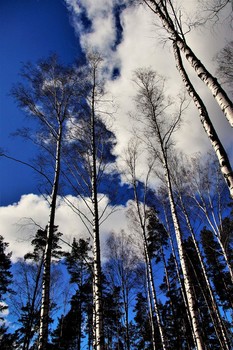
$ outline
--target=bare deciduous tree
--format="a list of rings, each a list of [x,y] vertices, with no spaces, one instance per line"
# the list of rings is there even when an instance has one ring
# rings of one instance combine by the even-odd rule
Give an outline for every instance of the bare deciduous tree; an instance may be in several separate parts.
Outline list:
[[[136,82],[138,86],[138,92],[136,97],[138,112],[145,126],[144,134],[146,142],[151,151],[155,154],[160,161],[163,168],[165,181],[167,188],[171,211],[174,228],[176,236],[180,262],[182,270],[187,301],[195,342],[198,350],[204,350],[205,347],[203,342],[199,317],[195,303],[195,297],[193,293],[192,282],[189,274],[185,251],[183,244],[182,234],[173,192],[172,182],[169,165],[169,152],[172,152],[172,135],[179,125],[180,120],[184,107],[184,100],[181,104],[177,113],[168,116],[168,111],[165,112],[167,102],[164,93],[164,88],[161,84],[161,78],[159,81],[157,75],[154,71],[148,70],[138,70],[136,73]]]
[[[189,165],[185,162],[184,158],[181,153],[176,156],[176,154],[171,162],[173,163],[172,170],[173,168],[172,174],[173,182],[175,187],[177,200],[179,201],[180,209],[180,215],[183,214],[185,222],[192,239],[200,264],[208,292],[208,296],[204,295],[215,330],[217,336],[222,349],[230,350],[230,347],[227,333],[222,320],[220,311],[214,293],[213,289],[209,280],[207,271],[199,244],[197,239],[195,233],[191,218],[189,212],[187,208],[187,188],[189,185],[189,179],[186,178],[189,173]]]
[[[167,350],[167,343],[165,334],[159,309],[159,304],[156,292],[154,281],[151,257],[149,250],[149,246],[147,230],[149,215],[149,207],[148,209],[147,204],[149,189],[148,184],[151,171],[152,171],[154,161],[148,166],[148,170],[145,176],[143,194],[138,194],[141,192],[138,187],[137,170],[137,166],[139,154],[139,146],[137,141],[131,140],[126,151],[125,161],[127,169],[126,171],[130,173],[130,182],[133,187],[134,193],[135,213],[131,212],[130,219],[134,218],[137,229],[142,239],[143,249],[143,253],[145,261],[148,290],[149,299],[152,299],[152,302],[159,330],[160,337],[163,350]],[[154,326],[153,317],[151,324],[152,325],[153,345],[154,350],[156,349],[155,333]]]
[[[22,71],[22,76],[25,80],[24,84],[19,84],[12,89],[12,94],[18,103],[20,107],[24,109],[29,117],[37,121],[38,129],[33,138],[40,148],[45,151],[49,160],[49,165],[52,169],[52,178],[50,182],[50,195],[49,199],[50,211],[47,229],[47,240],[44,255],[43,270],[42,300],[41,305],[40,328],[39,350],[43,350],[47,348],[48,334],[48,328],[50,301],[50,275],[51,261],[52,239],[54,230],[56,209],[61,169],[61,158],[63,141],[68,120],[74,109],[77,105],[79,98],[80,75],[75,69],[68,67],[64,67],[59,64],[57,57],[54,55],[45,60],[41,60],[35,67],[31,64],[25,65]]]

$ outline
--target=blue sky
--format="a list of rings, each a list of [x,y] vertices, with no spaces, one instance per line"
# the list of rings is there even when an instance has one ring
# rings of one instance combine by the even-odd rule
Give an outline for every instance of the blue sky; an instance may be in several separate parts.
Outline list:
[[[33,155],[32,145],[23,141],[18,138],[10,136],[15,130],[28,121],[24,119],[24,114],[18,108],[9,94],[12,85],[20,79],[19,73],[22,63],[29,61],[34,63],[41,58],[46,58],[51,52],[56,52],[64,63],[71,63],[76,57],[80,55],[80,47],[78,38],[70,24],[69,15],[67,8],[63,0],[10,0],[0,2],[0,40],[1,44],[0,67],[0,147],[7,151],[11,156],[28,161]],[[30,169],[21,165],[5,159],[0,159],[0,166],[1,177],[0,186],[0,205],[6,205],[18,201],[23,193],[37,192],[35,177]]]

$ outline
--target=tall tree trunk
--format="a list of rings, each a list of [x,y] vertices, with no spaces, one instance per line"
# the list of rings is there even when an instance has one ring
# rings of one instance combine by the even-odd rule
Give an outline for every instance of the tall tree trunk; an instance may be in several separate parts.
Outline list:
[[[126,291],[126,296],[124,298],[124,303],[125,315],[125,319],[126,335],[126,349],[129,350],[130,350],[130,344],[129,327],[129,311],[128,298],[128,294]]]
[[[94,313],[94,318],[93,322],[94,332],[93,346],[94,350],[104,350],[103,318],[102,303],[102,294],[101,271],[100,241],[99,223],[99,219],[97,191],[97,176],[96,153],[95,120],[95,107],[96,85],[96,65],[93,68],[93,85],[92,89],[91,122],[91,153],[92,160],[91,169],[91,179],[92,193],[93,215],[93,251],[94,255],[93,268],[93,291]]]
[[[139,200],[137,192],[136,176],[135,172],[135,168],[136,164],[134,163],[132,170],[131,168],[132,175],[132,179],[134,191],[134,199],[137,207],[137,211],[140,224],[143,238],[144,250],[145,261],[148,274],[149,286],[150,287],[153,301],[154,309],[156,317],[160,335],[162,347],[163,350],[167,350],[166,338],[165,336],[161,318],[158,306],[158,303],[154,283],[152,267],[150,256],[149,257],[148,244],[146,234],[146,218],[145,205],[146,205],[145,201],[146,193],[144,194],[144,220],[142,217],[139,205]],[[148,178],[149,174],[148,174],[146,182],[148,181]],[[146,188],[145,191],[146,192]]]
[[[179,197],[182,209],[185,216],[186,222],[190,232],[194,245],[202,270],[204,278],[208,290],[210,301],[211,299],[211,308],[209,308],[210,314],[215,328],[216,334],[219,340],[221,347],[221,349],[230,350],[229,343],[225,328],[223,324],[218,306],[211,286],[208,278],[207,273],[199,247],[192,227],[183,199],[180,193],[179,192]],[[208,302],[207,305],[208,307]]]
[[[169,169],[167,162],[166,156],[163,151],[163,162],[165,172],[165,176],[168,192],[169,199],[171,210],[172,218],[174,226],[176,237],[179,255],[182,272],[183,274],[185,291],[187,299],[188,307],[190,313],[192,329],[193,329],[194,339],[198,350],[204,350],[205,348],[201,334],[200,323],[199,325],[198,314],[196,307],[195,298],[193,294],[193,290],[186,259],[184,247],[183,248],[182,236],[179,222],[173,194],[171,181]]]
[[[36,299],[36,295],[38,291],[39,281],[41,276],[42,266],[43,268],[44,253],[43,255],[40,262],[38,271],[37,273],[35,286],[33,294],[32,301],[30,308],[29,316],[29,320],[26,333],[25,335],[23,347],[23,350],[28,350],[29,348],[30,342],[31,340],[32,328],[34,320],[35,304]]]
[[[158,326],[161,340],[162,348],[163,350],[167,350],[168,348],[166,342],[166,338],[165,336],[161,318],[159,310],[157,297],[155,288],[153,276],[152,267],[151,261],[148,252],[148,248],[147,241],[145,241],[144,244],[144,252],[147,269],[148,273],[149,285],[151,289],[152,298]]]
[[[222,87],[218,82],[216,78],[211,75],[211,74],[197,57],[191,49],[187,44],[183,36],[181,36],[175,26],[174,22],[170,16],[168,12],[168,6],[165,0],[160,1],[152,0],[143,0],[146,5],[161,19],[163,26],[169,34],[172,41],[176,43],[176,44],[183,53],[190,64],[195,71],[197,75],[206,85],[210,90],[230,124],[233,128],[233,104]]]
[[[47,350],[48,334],[49,317],[50,299],[50,283],[51,263],[52,247],[52,243],[54,231],[55,216],[56,210],[56,205],[58,192],[60,171],[61,144],[62,136],[62,125],[60,122],[57,138],[56,148],[55,169],[53,185],[51,197],[50,212],[49,220],[47,230],[47,238],[44,256],[43,276],[42,281],[42,296],[41,307],[40,320],[39,339],[39,343],[38,350]]]
[[[153,313],[153,308],[151,295],[150,284],[148,271],[147,264],[146,267],[146,279],[147,291],[147,295],[149,307],[149,311],[151,327],[152,336],[152,340],[153,350],[157,350],[156,346],[156,342],[155,327]]]
[[[180,287],[182,297],[186,311],[186,313],[189,323],[193,340],[195,339],[195,338],[192,325],[191,317],[188,306],[184,288],[181,278],[180,272],[180,268],[178,263],[177,258],[175,251],[174,243],[170,233],[169,225],[168,216],[165,206],[164,202],[163,205],[163,206],[166,223],[167,227],[167,231],[171,249],[173,258],[174,260],[176,272]],[[190,344],[188,344],[188,345],[190,349]]]
[[[184,83],[189,94],[193,100],[199,112],[201,122],[214,150],[218,160],[220,166],[221,172],[225,180],[229,190],[231,196],[233,199],[233,174],[229,159],[225,150],[220,140],[210,119],[206,108],[202,100],[196,91],[189,78],[187,74],[183,65],[182,60],[179,49],[177,45],[176,41],[173,42],[173,47],[176,63],[177,68],[181,76]]]

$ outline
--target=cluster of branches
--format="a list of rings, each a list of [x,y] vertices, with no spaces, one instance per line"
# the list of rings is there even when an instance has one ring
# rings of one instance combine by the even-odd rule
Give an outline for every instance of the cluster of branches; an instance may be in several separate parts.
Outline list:
[[[106,122],[109,115],[103,81],[100,74],[102,58],[97,54],[89,53],[85,64],[79,63],[70,67],[60,65],[56,56],[41,61],[35,66],[27,63],[22,70],[23,83],[13,88],[12,93],[19,105],[38,125],[36,131],[25,128],[17,132],[33,142],[42,150],[36,165],[29,165],[44,177],[50,209],[47,227],[38,231],[34,242],[34,251],[25,257],[30,263],[20,262],[27,282],[27,301],[23,300],[19,318],[21,326],[14,335],[8,336],[3,326],[1,340],[6,348],[28,349],[80,349],[85,340],[88,349],[100,350],[107,349],[194,349],[203,350],[207,348],[229,350],[232,346],[230,319],[232,304],[233,273],[232,268],[232,218],[227,216],[225,206],[226,189],[233,198],[233,174],[228,156],[215,130],[205,105],[194,87],[182,61],[182,53],[198,76],[210,90],[231,126],[233,125],[233,105],[226,92],[195,55],[187,43],[180,20],[171,1],[142,0],[146,6],[160,19],[172,42],[177,67],[188,93],[197,107],[201,122],[213,148],[219,165],[217,169],[206,158],[204,167],[198,157],[187,159],[175,151],[173,134],[179,129],[183,113],[187,106],[186,98],[182,97],[176,110],[166,95],[164,79],[156,72],[149,69],[138,69],[135,73],[136,92],[134,118],[140,127],[135,129],[136,141],[131,141],[125,155],[125,170],[134,194],[128,215],[131,223],[131,232],[127,234],[123,231],[110,235],[107,244],[108,259],[106,264],[101,263],[100,238],[100,224],[109,216],[108,203],[100,212],[100,203],[103,199],[102,192],[114,202],[115,186],[119,180],[113,166],[115,159],[112,151],[115,143],[115,139]],[[72,209],[80,218],[92,238],[92,247],[83,239],[73,241],[71,252],[67,253],[61,252],[58,242],[62,238],[55,225],[55,220],[58,198],[61,194]],[[74,292],[69,298],[69,311],[62,314],[53,332],[49,332],[54,305],[52,298],[53,260],[62,258],[65,263]],[[148,160],[148,171],[142,181],[137,174],[137,166],[141,151],[151,155]],[[3,293],[9,292],[9,257],[4,252],[4,243],[1,247],[3,254],[4,268]],[[68,192],[80,198],[86,207],[84,211],[64,195]],[[158,195],[151,189],[150,179],[162,181]],[[53,280],[59,281],[56,272]],[[220,73],[226,73],[220,65]],[[140,151],[138,139],[143,146]],[[105,182],[112,183],[111,189]],[[33,275],[28,275],[28,268]]]

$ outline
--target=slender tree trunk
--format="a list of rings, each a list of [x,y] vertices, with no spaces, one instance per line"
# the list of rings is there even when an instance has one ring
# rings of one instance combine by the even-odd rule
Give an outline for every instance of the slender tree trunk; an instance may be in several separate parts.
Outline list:
[[[208,222],[213,231],[214,235],[216,238],[220,247],[228,269],[230,274],[231,282],[233,285],[233,270],[227,254],[225,246],[223,245],[219,231],[217,227],[214,227],[214,225],[212,222],[210,217],[209,216],[208,211],[205,204],[205,201],[200,191],[198,189],[198,192],[200,199],[202,202],[202,204],[199,202],[195,196],[192,197],[197,205],[202,211],[205,215]],[[211,202],[211,211],[212,209],[213,211],[213,206]],[[214,218],[214,212],[212,211],[212,214]]]
[[[100,241],[99,224],[98,199],[97,196],[97,180],[96,149],[95,126],[95,106],[96,84],[96,67],[93,67],[93,83],[92,94],[91,117],[91,143],[92,141],[91,149],[92,155],[91,153],[92,160],[91,173],[92,193],[93,215],[93,251],[94,255],[93,268],[93,291],[94,313],[94,318],[93,322],[94,332],[93,346],[94,350],[104,350],[103,318],[102,305],[102,294],[101,271]]]
[[[192,328],[192,324],[190,315],[185,294],[182,281],[181,282],[180,270],[177,259],[176,255],[175,250],[174,244],[170,233],[168,220],[167,213],[165,207],[165,206],[163,203],[165,218],[168,230],[167,228],[167,231],[169,240],[173,258],[174,260],[177,276],[179,282],[181,293],[184,303],[187,314],[193,337],[194,340],[194,336]]]
[[[44,257],[44,253],[43,255],[40,262],[38,271],[37,273],[35,286],[33,294],[31,306],[30,307],[29,320],[27,328],[27,331],[24,339],[23,350],[28,350],[29,348],[30,343],[31,339],[32,328],[35,316],[34,317],[35,307],[36,295],[38,291],[39,281],[40,280],[43,263]]]
[[[165,335],[159,310],[157,297],[155,288],[153,276],[152,267],[151,261],[149,257],[148,250],[147,242],[144,242],[144,252],[146,264],[148,272],[149,285],[151,289],[153,303],[157,321],[158,326],[161,340],[162,348],[163,350],[167,350],[166,339]]]
[[[163,26],[169,34],[172,41],[176,43],[176,44],[183,53],[187,60],[190,64],[196,73],[199,78],[203,81],[210,90],[230,124],[233,128],[233,104],[232,102],[224,90],[218,82],[216,78],[214,78],[198,58],[187,44],[183,36],[179,34],[175,26],[173,21],[168,12],[167,5],[166,1],[147,0],[143,0],[146,5],[161,19]]]
[[[184,286],[182,282],[180,274],[180,270],[176,255],[173,240],[170,233],[169,227],[169,223],[167,211],[165,205],[165,203],[163,203],[163,206],[166,223],[167,227],[167,231],[171,248],[172,252],[172,254],[175,264],[177,276],[179,282],[181,293],[184,303],[186,311],[186,313],[189,323],[191,330],[192,337],[195,343],[195,337],[193,328],[192,323],[191,317],[185,291]],[[188,345],[190,349],[190,344],[188,344]]]
[[[125,299],[124,304],[125,314],[125,318],[126,334],[126,349],[129,350],[130,350],[130,344],[129,327],[129,312],[128,299],[128,295],[126,295],[124,299]]]
[[[214,127],[210,119],[206,108],[202,100],[196,91],[189,78],[187,74],[183,65],[182,60],[179,49],[177,45],[176,41],[173,42],[173,47],[176,63],[177,68],[181,76],[184,83],[189,94],[193,100],[199,112],[201,122],[214,150],[220,165],[221,172],[225,180],[229,190],[231,196],[233,199],[233,174],[229,159],[225,150],[220,140],[219,139]]]
[[[145,207],[144,209],[144,221],[143,219],[140,211],[139,202],[137,191],[135,169],[131,169],[132,173],[132,177],[134,190],[134,198],[136,203],[138,215],[142,232],[144,248],[144,252],[145,260],[147,268],[149,283],[150,288],[151,290],[154,307],[155,312],[158,326],[161,340],[162,348],[163,350],[167,350],[166,339],[159,310],[155,287],[154,284],[153,274],[151,260],[149,256],[147,239],[146,237],[145,226],[145,222],[146,218]],[[133,168],[135,168],[136,164],[134,164]],[[145,202],[144,205],[145,206]]]
[[[48,334],[49,317],[50,299],[50,283],[51,263],[52,247],[52,243],[54,231],[55,216],[56,210],[56,204],[58,192],[60,169],[61,142],[62,138],[62,125],[60,122],[59,129],[57,138],[56,151],[56,157],[54,178],[52,192],[51,196],[50,213],[48,225],[47,230],[47,239],[44,256],[44,263],[42,283],[42,297],[40,319],[39,342],[38,350],[47,350]]]
[[[216,334],[219,340],[222,349],[229,350],[230,350],[229,343],[225,328],[223,324],[218,306],[211,286],[208,278],[206,269],[204,264],[202,255],[197,242],[190,220],[181,195],[179,192],[179,197],[183,212],[185,216],[186,222],[190,232],[194,245],[202,270],[204,278],[208,291],[211,302],[210,314],[216,331]],[[215,316],[217,320],[217,325],[216,323]],[[207,305],[208,307],[208,302]]]
[[[151,297],[150,283],[149,278],[148,269],[146,264],[146,278],[147,292],[149,308],[150,321],[151,325],[152,339],[153,350],[156,350],[156,341],[155,328],[153,312],[153,307]]]
[[[163,158],[164,165],[165,175],[167,186],[169,199],[174,227],[175,231],[178,249],[181,267],[183,275],[184,281],[184,286],[187,299],[188,307],[190,313],[192,329],[193,329],[194,339],[198,350],[204,350],[205,348],[201,334],[200,323],[199,325],[198,314],[196,307],[195,298],[193,294],[193,290],[191,281],[189,273],[182,240],[182,236],[179,222],[177,212],[173,195],[171,182],[169,170],[165,154],[163,155],[164,159]]]

